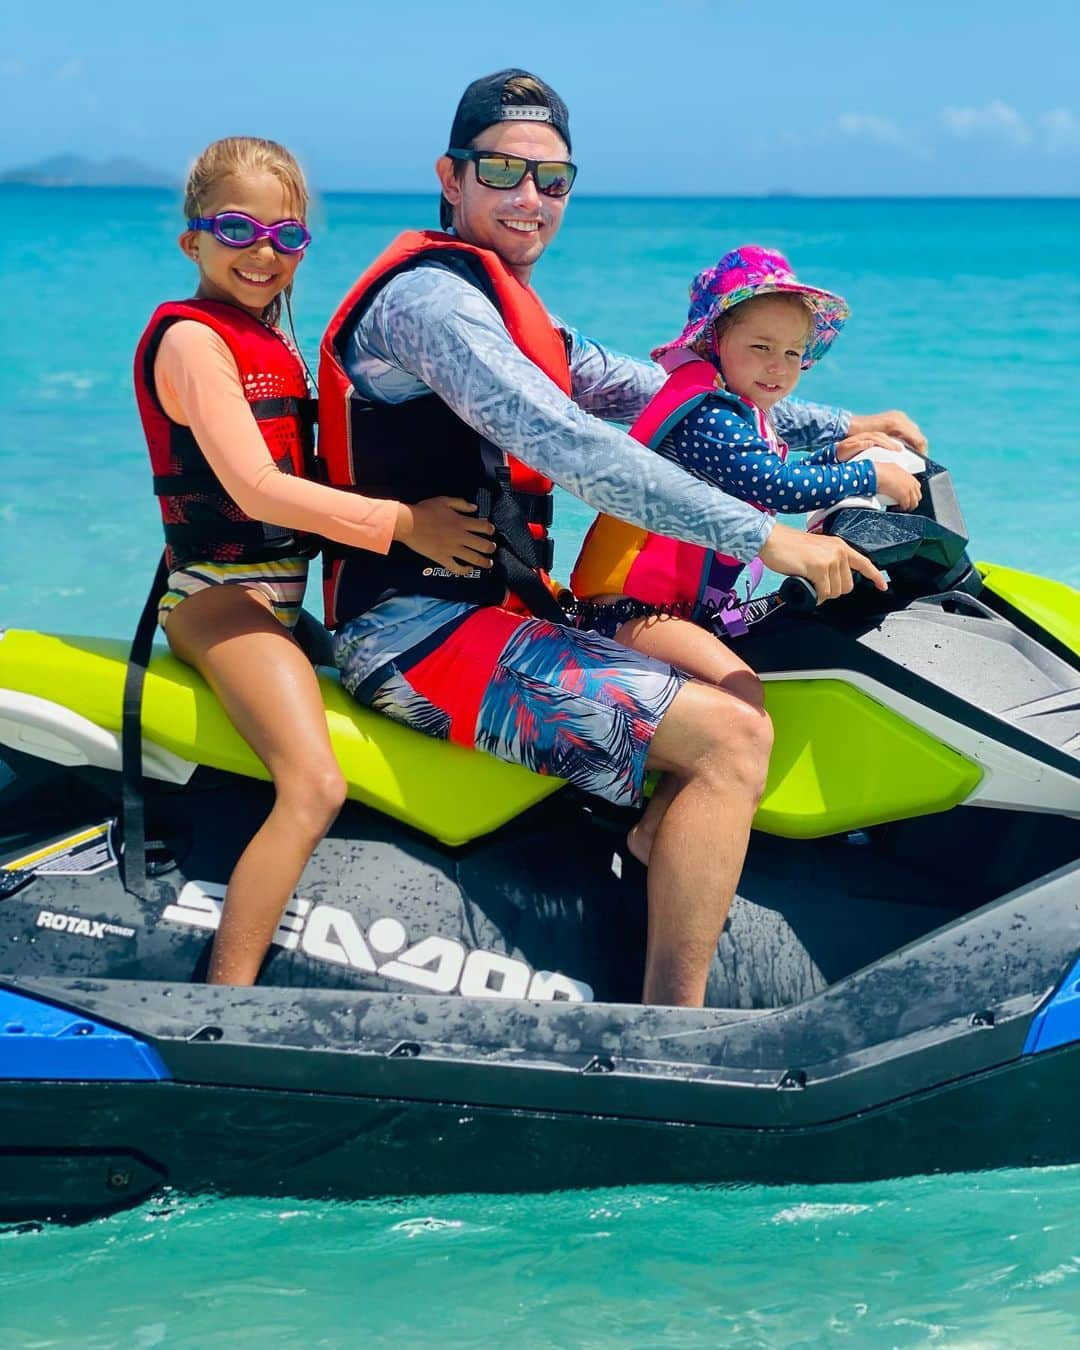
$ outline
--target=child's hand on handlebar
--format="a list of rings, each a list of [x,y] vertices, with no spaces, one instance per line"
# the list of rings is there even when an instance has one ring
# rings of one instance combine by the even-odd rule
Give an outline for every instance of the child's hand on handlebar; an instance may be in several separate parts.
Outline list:
[[[462,498],[439,496],[411,505],[399,503],[394,539],[456,575],[466,575],[474,568],[487,569],[492,566],[491,556],[497,547],[491,538],[495,529],[489,521],[474,518],[477,505]]]
[[[892,498],[903,511],[910,511],[916,508],[921,500],[922,487],[918,478],[892,463],[878,462],[876,468],[878,493]]]

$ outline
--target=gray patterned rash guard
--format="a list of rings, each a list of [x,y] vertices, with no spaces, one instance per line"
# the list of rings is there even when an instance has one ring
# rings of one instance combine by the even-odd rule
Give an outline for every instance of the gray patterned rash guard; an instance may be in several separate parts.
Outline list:
[[[747,562],[757,555],[773,527],[773,519],[667,461],[609,422],[633,422],[667,377],[659,366],[620,354],[570,330],[571,398],[516,347],[494,305],[476,288],[434,260],[395,276],[380,292],[346,341],[345,369],[357,391],[373,401],[395,404],[433,392],[476,431],[595,509],[664,535],[722,551]],[[414,596],[388,599],[347,624],[339,635],[339,663],[349,689],[370,679],[371,673],[472,606]],[[845,436],[849,413],[787,399],[772,410],[778,430],[792,449],[813,449]]]

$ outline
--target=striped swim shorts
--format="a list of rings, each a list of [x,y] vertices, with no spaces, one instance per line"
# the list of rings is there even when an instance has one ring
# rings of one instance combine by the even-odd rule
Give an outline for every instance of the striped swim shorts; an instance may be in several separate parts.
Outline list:
[[[308,559],[301,557],[287,557],[259,563],[239,563],[193,562],[170,573],[168,579],[169,588],[160,599],[158,607],[158,621],[164,628],[169,614],[186,597],[213,586],[222,585],[240,585],[265,595],[276,618],[288,629],[294,628],[301,610],[308,572]]]

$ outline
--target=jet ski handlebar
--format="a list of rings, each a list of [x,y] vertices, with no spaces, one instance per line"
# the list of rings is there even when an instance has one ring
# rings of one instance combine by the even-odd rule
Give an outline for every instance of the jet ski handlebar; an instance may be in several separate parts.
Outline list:
[[[805,577],[789,576],[781,584],[779,594],[788,609],[801,613],[809,613],[816,609],[818,602],[817,594],[813,584]]]
[[[850,499],[811,520],[810,528],[842,539],[889,575],[890,585],[888,607],[949,590],[960,590],[976,596],[981,588],[980,579],[967,554],[968,534],[949,472],[943,466],[930,460],[923,461],[923,494],[919,506],[909,513],[893,509],[874,499]],[[819,604],[812,584],[804,578],[788,577],[781,585],[780,596],[791,610],[809,613]],[[866,606],[871,593],[886,598],[865,579],[856,575],[856,587],[846,601],[858,596],[859,606]]]

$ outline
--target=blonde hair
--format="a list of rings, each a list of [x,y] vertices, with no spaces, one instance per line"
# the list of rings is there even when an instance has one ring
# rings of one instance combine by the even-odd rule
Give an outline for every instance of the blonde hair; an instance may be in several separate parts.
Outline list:
[[[292,211],[297,219],[305,222],[310,198],[303,171],[294,156],[277,142],[259,137],[237,136],[220,139],[210,144],[196,159],[189,172],[185,187],[183,206],[185,218],[190,219],[204,215],[216,188],[227,178],[266,173],[278,179],[284,188]],[[279,293],[263,310],[263,320],[276,325],[280,317],[282,297]],[[291,284],[283,293],[288,300]]]

